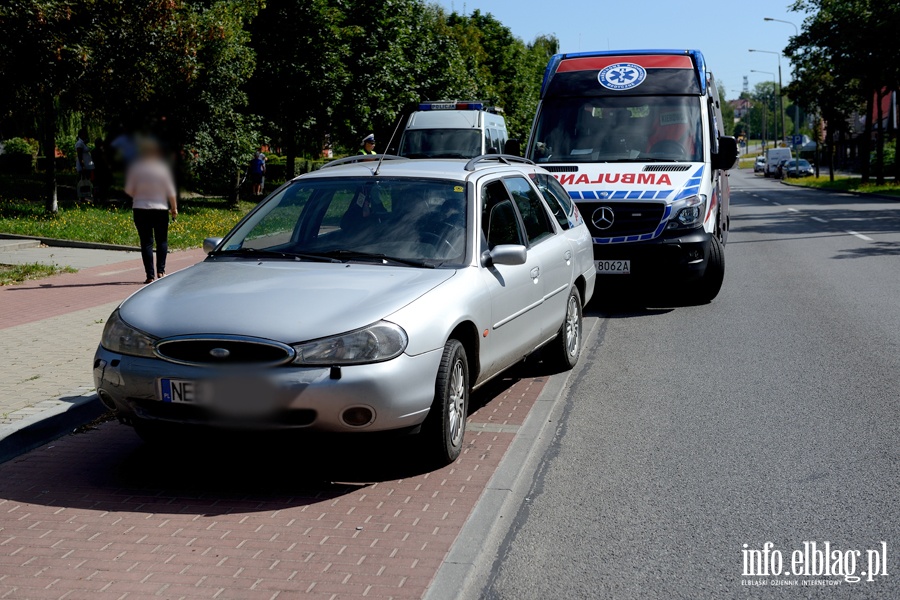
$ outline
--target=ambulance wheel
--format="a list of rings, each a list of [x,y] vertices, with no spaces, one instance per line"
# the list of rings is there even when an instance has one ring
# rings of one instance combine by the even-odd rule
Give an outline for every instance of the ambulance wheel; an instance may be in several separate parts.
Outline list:
[[[697,283],[697,286],[692,295],[693,301],[698,304],[706,304],[712,301],[720,291],[724,278],[725,265],[724,264],[724,251],[721,242],[717,237],[713,236],[710,241],[709,248],[709,256],[707,266],[703,276]]]

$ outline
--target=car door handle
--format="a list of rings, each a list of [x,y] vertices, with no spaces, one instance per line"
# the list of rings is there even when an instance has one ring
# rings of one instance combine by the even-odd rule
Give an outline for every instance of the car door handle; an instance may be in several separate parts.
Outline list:
[[[538,279],[540,275],[540,271],[539,267],[535,267],[531,270],[530,275],[533,280],[537,280]]]
[[[564,259],[567,263],[571,260],[572,256],[572,252],[571,250],[567,250],[564,254]]]

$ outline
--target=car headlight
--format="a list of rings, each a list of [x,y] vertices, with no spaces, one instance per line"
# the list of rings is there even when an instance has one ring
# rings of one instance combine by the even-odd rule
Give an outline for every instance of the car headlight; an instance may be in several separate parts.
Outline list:
[[[134,328],[121,319],[118,308],[111,315],[104,328],[100,343],[105,349],[117,353],[151,358],[155,357],[153,349],[156,339],[141,331]]]
[[[375,363],[390,360],[400,355],[407,348],[408,338],[403,328],[389,322],[381,321],[367,327],[354,331],[293,346],[296,352],[296,357],[292,363],[300,365],[345,365]]]
[[[670,222],[668,227],[671,229],[696,227],[701,224],[705,216],[706,195],[701,194],[689,198],[684,201],[687,205],[685,208],[681,208],[677,213],[675,219]]]

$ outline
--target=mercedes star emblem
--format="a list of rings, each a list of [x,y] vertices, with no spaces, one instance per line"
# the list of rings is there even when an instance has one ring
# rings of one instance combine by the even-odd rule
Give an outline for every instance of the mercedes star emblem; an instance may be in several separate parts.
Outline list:
[[[614,213],[612,208],[608,206],[602,206],[594,211],[592,215],[592,222],[598,229],[603,230],[609,229],[614,224]]]

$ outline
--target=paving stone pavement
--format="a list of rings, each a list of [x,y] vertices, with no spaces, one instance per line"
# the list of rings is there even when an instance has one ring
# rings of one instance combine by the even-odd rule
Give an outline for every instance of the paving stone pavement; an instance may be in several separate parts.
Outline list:
[[[408,440],[367,447],[360,442],[304,446],[271,446],[272,440],[238,440],[189,453],[167,452],[144,445],[130,428],[106,421],[68,436],[73,427],[42,437],[21,452],[0,456],[0,522],[0,599],[241,598],[423,598],[454,545],[474,543],[457,538],[545,387],[548,376],[526,377],[513,372],[473,394],[464,453],[454,464],[437,470],[420,463]],[[15,441],[17,431],[88,402],[98,406],[91,378],[91,360],[106,318],[119,302],[141,287],[143,269],[136,253],[75,252],[61,263],[58,249],[0,250],[0,262],[40,262],[35,257],[80,268],[78,272],[0,288],[0,438]],[[171,272],[203,260],[202,250],[171,253],[168,261]],[[441,594],[454,598],[455,580]]]

